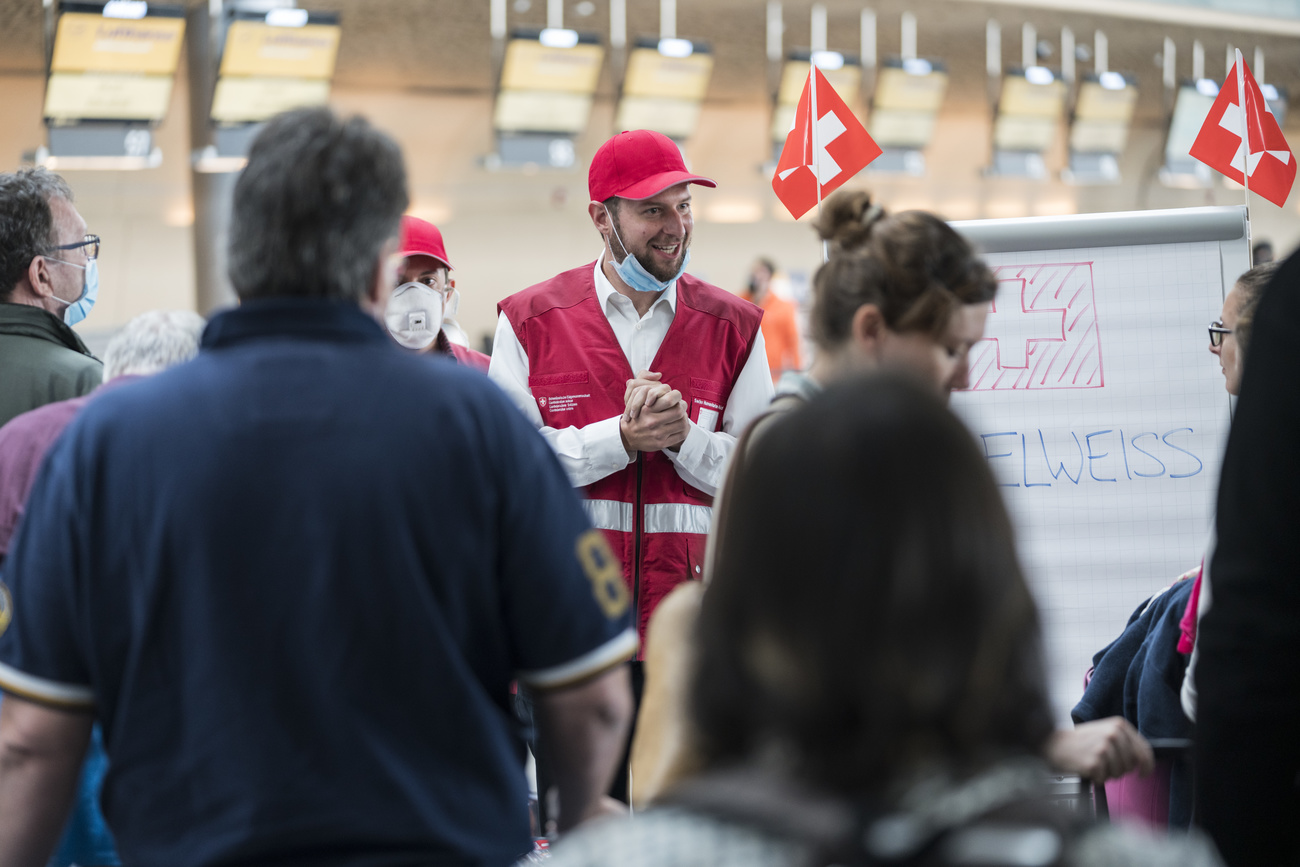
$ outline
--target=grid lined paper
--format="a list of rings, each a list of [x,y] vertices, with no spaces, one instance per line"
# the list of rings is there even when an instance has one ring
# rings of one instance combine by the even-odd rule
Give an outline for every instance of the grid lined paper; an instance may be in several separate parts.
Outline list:
[[[1218,361],[1208,350],[1206,325],[1220,315],[1224,293],[1218,242],[994,254],[985,257],[1000,279],[998,304],[1037,316],[993,332],[1026,343],[1002,349],[1001,356],[1026,367],[998,368],[995,341],[985,339],[971,351],[973,390],[953,395],[953,407],[971,428],[997,479],[1014,522],[1022,564],[1042,610],[1054,703],[1063,722],[1082,692],[1082,680],[1094,653],[1118,636],[1136,605],[1200,562],[1208,536],[1221,459],[1229,424],[1229,403]],[[1070,342],[1068,327],[1089,322],[1091,337]],[[1058,355],[1050,374],[1040,373]]]

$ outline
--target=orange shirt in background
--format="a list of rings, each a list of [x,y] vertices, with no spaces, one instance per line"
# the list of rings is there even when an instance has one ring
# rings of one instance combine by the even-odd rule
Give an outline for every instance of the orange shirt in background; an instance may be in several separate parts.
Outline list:
[[[800,341],[796,316],[796,306],[769,290],[759,305],[765,312],[760,328],[764,339],[772,379],[775,383],[784,370],[801,370]],[[746,300],[753,301],[752,293],[747,290],[739,294]]]

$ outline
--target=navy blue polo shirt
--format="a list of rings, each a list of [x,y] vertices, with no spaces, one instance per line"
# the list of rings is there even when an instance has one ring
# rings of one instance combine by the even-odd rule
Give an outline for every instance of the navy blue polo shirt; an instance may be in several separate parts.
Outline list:
[[[101,721],[110,762],[102,803],[125,864],[323,865],[508,864],[529,846],[522,744],[511,713],[509,684],[516,676],[543,688],[594,674],[627,658],[636,649],[621,574],[545,441],[482,373],[400,350],[355,304],[283,299],[250,303],[212,319],[197,360],[104,395],[80,414],[46,459],[3,571],[12,619],[0,637],[0,688],[19,696],[67,708],[92,708]]]

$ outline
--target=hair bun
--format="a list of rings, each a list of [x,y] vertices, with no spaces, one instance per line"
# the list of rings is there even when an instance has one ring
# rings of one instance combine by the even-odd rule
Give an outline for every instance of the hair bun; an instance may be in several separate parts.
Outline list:
[[[850,250],[860,247],[868,240],[875,225],[887,215],[882,206],[872,202],[870,194],[864,191],[840,191],[831,196],[823,205],[822,213],[816,225],[816,229],[820,237],[839,249]]]

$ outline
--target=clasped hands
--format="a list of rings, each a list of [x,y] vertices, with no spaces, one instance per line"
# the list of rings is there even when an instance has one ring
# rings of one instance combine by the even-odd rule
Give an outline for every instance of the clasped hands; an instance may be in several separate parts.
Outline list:
[[[677,451],[688,434],[690,423],[681,393],[661,381],[662,374],[642,369],[633,379],[628,380],[625,392],[625,409],[620,419],[620,431],[624,446],[629,453],[665,450]]]

